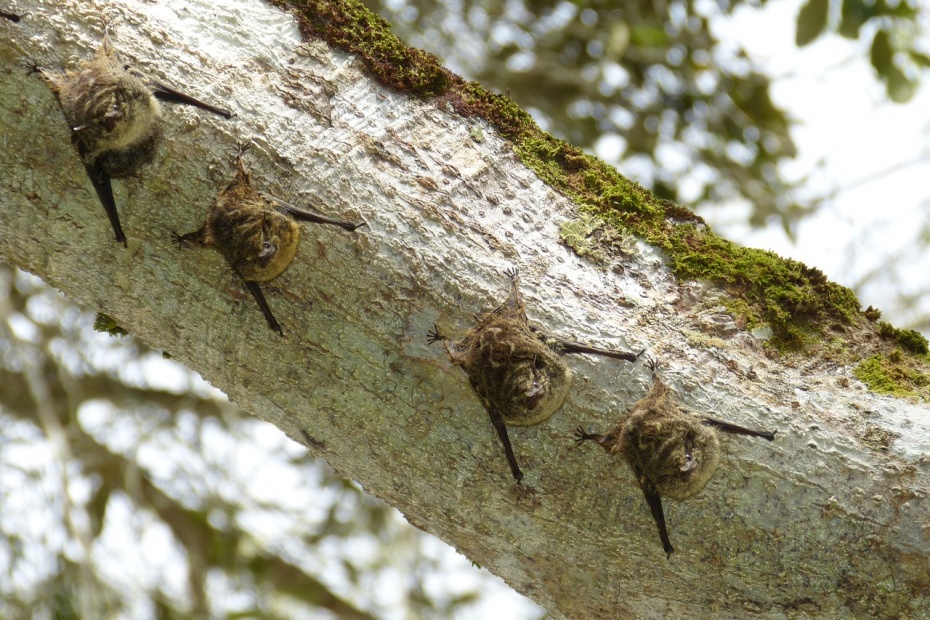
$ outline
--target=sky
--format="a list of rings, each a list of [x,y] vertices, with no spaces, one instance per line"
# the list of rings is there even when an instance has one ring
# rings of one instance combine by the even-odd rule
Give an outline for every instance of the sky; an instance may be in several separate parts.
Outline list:
[[[812,178],[815,191],[825,192],[842,189],[825,207],[800,225],[794,242],[777,226],[753,231],[746,223],[745,208],[736,204],[705,215],[718,232],[751,247],[766,248],[817,267],[841,284],[852,285],[871,269],[881,273],[880,283],[863,289],[860,298],[864,306],[873,305],[884,310],[886,317],[905,327],[912,314],[893,315],[888,299],[896,287],[905,292],[928,287],[930,274],[926,267],[930,254],[913,247],[918,228],[930,215],[927,180],[930,176],[930,89],[920,88],[912,100],[904,105],[890,103],[867,60],[869,40],[850,41],[830,34],[799,50],[794,44],[795,20],[802,3],[798,0],[769,2],[764,10],[739,9],[732,19],[720,20],[713,25],[720,39],[738,41],[769,75],[782,76],[773,80],[772,98],[798,120],[792,131],[800,156],[786,168],[800,177],[815,169],[818,161],[824,160],[824,174]],[[901,251],[914,253],[894,268],[897,276],[887,271],[889,255]],[[920,0],[926,32],[928,2]],[[930,314],[930,299],[923,299],[922,312]]]

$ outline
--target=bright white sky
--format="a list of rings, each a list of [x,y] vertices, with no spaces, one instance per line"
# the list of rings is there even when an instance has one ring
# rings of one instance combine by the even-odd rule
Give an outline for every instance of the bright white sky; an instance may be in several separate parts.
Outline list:
[[[774,80],[773,99],[799,121],[793,131],[800,157],[786,168],[798,176],[810,173],[822,158],[827,176],[815,178],[814,189],[823,192],[850,187],[798,228],[796,245],[777,227],[754,231],[746,225],[745,209],[737,206],[705,214],[720,234],[749,246],[769,249],[822,269],[832,279],[851,286],[867,270],[884,271],[889,255],[913,244],[920,225],[930,216],[930,163],[926,160],[864,183],[874,175],[930,155],[930,88],[920,88],[912,101],[904,105],[890,104],[868,61],[869,36],[865,41],[848,41],[836,35],[827,36],[800,50],[794,45],[795,21],[802,2],[798,0],[771,1],[764,10],[740,9],[733,19],[714,24],[719,39],[739,41],[757,63],[771,76],[785,76]],[[905,291],[928,286],[930,272],[926,267],[930,252],[914,250],[910,259],[894,267]],[[875,285],[862,291],[861,303],[884,309],[887,317],[903,326],[908,316],[891,316],[889,298],[895,291]],[[925,32],[930,15],[930,2],[920,0]],[[924,312],[930,311],[930,300],[923,301]]]

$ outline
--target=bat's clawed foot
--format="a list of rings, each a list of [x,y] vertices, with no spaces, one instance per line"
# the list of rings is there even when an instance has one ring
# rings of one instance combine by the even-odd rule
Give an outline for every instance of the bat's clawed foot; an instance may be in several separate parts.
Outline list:
[[[603,439],[603,435],[590,433],[586,432],[582,427],[577,427],[573,435],[575,440],[576,446],[580,446],[583,442],[588,440],[598,442],[598,443]]]
[[[241,142],[237,142],[235,151],[237,160],[241,159],[244,154],[252,147],[252,142],[239,141]]]
[[[427,344],[431,345],[437,342],[442,341],[448,339],[440,333],[438,326],[434,324],[433,329],[427,331]]]
[[[180,234],[175,231],[170,231],[171,238],[171,242],[176,245],[178,249],[182,249],[188,246],[188,234]]]
[[[28,70],[26,75],[39,74],[44,77],[45,75],[45,71],[38,63],[35,59],[29,59],[26,63],[26,67]]]
[[[247,142],[241,141],[236,143],[235,154],[235,163],[240,174],[244,176],[248,176],[248,170],[246,167],[244,160],[244,154],[253,146],[251,141]]]

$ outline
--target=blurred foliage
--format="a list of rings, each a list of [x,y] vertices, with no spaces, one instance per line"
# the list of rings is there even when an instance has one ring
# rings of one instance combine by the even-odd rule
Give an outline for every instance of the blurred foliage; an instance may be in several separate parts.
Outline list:
[[[475,572],[463,557],[451,568],[438,542],[407,524],[396,511],[335,474],[275,428],[247,416],[193,374],[128,336],[116,337],[94,331],[95,315],[77,308],[39,280],[0,263],[0,618],[276,618],[317,617],[368,620],[375,618],[451,618],[479,598],[480,575],[453,589],[435,582],[456,579],[459,571]]]
[[[368,7],[390,21],[398,35],[412,45],[434,52],[453,70],[493,88],[507,92],[553,134],[592,152],[600,144],[619,145],[620,157],[606,159],[662,197],[702,210],[723,202],[740,201],[751,206],[749,220],[756,228],[776,222],[791,236],[798,221],[822,203],[800,191],[808,178],[787,180],[778,165],[797,154],[789,132],[792,118],[770,99],[771,77],[758,69],[744,51],[730,42],[715,39],[710,21],[730,14],[739,7],[762,7],[766,0],[692,0],[645,2],[622,0],[464,0],[440,2],[433,0],[364,0]],[[888,5],[882,0],[848,0],[842,4],[842,18],[834,26],[844,37],[873,36],[871,60],[894,101],[907,100],[916,84],[915,65],[926,66],[927,57],[916,51],[916,11],[906,1]],[[829,30],[829,0],[810,0],[799,13],[797,44],[805,45]],[[906,51],[911,65],[902,66],[901,51]]]
[[[911,99],[919,85],[921,69],[930,68],[930,56],[921,50],[920,29],[917,20],[919,15],[917,2],[913,0],[894,0],[890,2],[882,0],[813,0],[808,0],[801,8],[798,18],[796,44],[803,47],[829,32],[835,32],[848,39],[871,38],[869,59],[879,79],[884,83],[889,98],[896,102],[905,102]],[[835,18],[831,20],[831,3],[833,9],[839,8]]]

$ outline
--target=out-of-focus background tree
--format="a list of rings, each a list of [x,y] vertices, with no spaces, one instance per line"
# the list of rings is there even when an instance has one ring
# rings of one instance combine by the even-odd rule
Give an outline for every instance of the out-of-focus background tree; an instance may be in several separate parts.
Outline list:
[[[273,428],[249,418],[188,371],[134,340],[94,331],[94,313],[76,307],[31,276],[0,266],[0,618],[66,618],[305,617],[309,610],[334,618],[430,618],[485,617],[490,607],[511,617],[540,618],[545,614],[441,544],[411,527],[394,511],[335,474]],[[777,105],[771,93],[780,76],[767,73],[739,44],[718,35],[716,25],[738,11],[767,11],[766,2],[687,1],[668,2],[489,0],[366,0],[369,7],[387,18],[406,42],[436,52],[451,69],[514,97],[550,132],[595,152],[662,196],[693,207],[712,221],[720,204],[742,203],[750,228],[773,226],[792,239],[805,221],[834,201],[844,189],[809,183],[819,170],[791,171],[789,164],[796,153],[792,112]],[[905,102],[917,96],[930,56],[920,47],[928,7],[908,1],[812,0],[797,6],[796,46],[841,36],[850,40],[848,62],[869,65],[886,102]],[[930,320],[917,303],[929,286],[927,281],[896,292],[885,318],[927,332]],[[889,261],[925,256],[930,237],[929,218],[914,218],[921,246],[895,248]],[[897,268],[861,273],[847,284],[862,288]]]

